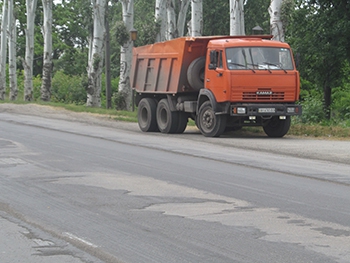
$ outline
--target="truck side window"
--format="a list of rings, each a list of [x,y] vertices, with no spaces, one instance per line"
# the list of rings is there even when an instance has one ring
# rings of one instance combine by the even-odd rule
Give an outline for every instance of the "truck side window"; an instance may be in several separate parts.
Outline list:
[[[218,51],[215,51],[216,61],[216,67],[218,68],[222,68],[222,50]]]
[[[221,50],[217,52],[218,54],[218,68],[223,68],[223,60],[222,53],[223,53]]]
[[[222,51],[220,51],[214,50],[210,52],[210,62],[209,69],[222,68],[223,68],[223,60]]]

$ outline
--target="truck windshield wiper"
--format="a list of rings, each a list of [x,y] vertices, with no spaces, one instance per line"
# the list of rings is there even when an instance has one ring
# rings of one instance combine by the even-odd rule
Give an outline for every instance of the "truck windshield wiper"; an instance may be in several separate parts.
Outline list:
[[[247,61],[246,54],[244,49],[242,49],[242,53],[244,57],[245,62],[248,67],[249,63],[247,63]],[[245,68],[252,70],[253,72],[254,74],[255,72],[255,70],[253,68],[247,67]]]
[[[274,66],[281,69],[286,73],[288,72],[283,68],[283,67],[278,64],[276,64],[268,62],[262,62],[265,64],[270,66]]]

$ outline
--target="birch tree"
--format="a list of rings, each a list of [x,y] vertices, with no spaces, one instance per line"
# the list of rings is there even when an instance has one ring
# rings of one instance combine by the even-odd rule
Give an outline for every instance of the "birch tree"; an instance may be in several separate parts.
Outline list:
[[[8,31],[9,35],[8,37],[9,59],[9,83],[10,91],[9,96],[10,100],[16,100],[17,98],[18,91],[17,82],[17,77],[16,70],[17,72],[16,54],[17,32],[15,15],[14,14],[14,5],[13,0],[8,0]]]
[[[3,4],[2,16],[1,31],[0,55],[0,99],[3,100],[5,99],[6,83],[6,66],[7,46],[7,33],[8,13],[8,4],[6,0]]]
[[[132,94],[130,80],[130,72],[131,68],[132,56],[133,41],[128,37],[121,46],[120,61],[120,74],[118,96],[118,102],[117,109],[122,110],[130,110],[131,103],[132,99]],[[129,32],[133,29],[134,17],[134,0],[121,0],[123,13],[123,22],[126,28],[126,31]]]
[[[166,5],[166,1],[164,0],[156,0],[155,7],[155,21],[158,23],[160,23],[160,30],[157,35],[156,38],[156,42],[161,42],[166,40],[166,30],[167,20]]]
[[[92,39],[90,39],[91,46],[90,44],[88,67],[88,78],[87,101],[87,106],[97,107],[101,107],[101,79],[103,63],[105,36],[105,20],[106,0],[92,0],[93,16],[93,30]]]
[[[271,2],[268,10],[270,15],[270,31],[273,36],[273,40],[281,41],[284,42],[285,40],[285,36],[283,24],[281,18],[281,8],[283,1],[284,0],[271,0]]]
[[[184,34],[184,29],[186,22],[186,16],[190,2],[190,0],[182,0],[180,5],[179,8],[179,12],[176,20],[176,5],[174,0],[166,0],[167,25],[166,34],[166,39],[169,40],[179,37],[183,36]]]
[[[42,30],[44,39],[44,43],[43,64],[42,80],[41,91],[41,100],[45,101],[49,101],[51,96],[52,62],[52,10],[53,0],[42,0],[43,8],[43,14],[44,18]]]
[[[176,27],[176,21],[175,6],[175,2],[172,0],[167,0],[166,5],[167,20],[166,35],[166,39],[169,40],[176,38],[178,35],[178,33]]]
[[[27,27],[25,31],[26,35],[26,41],[25,60],[23,61],[24,73],[24,101],[31,101],[33,98],[33,83],[32,79],[33,75],[33,68],[34,46],[34,28],[35,12],[37,5],[37,0],[26,0],[27,22]]]
[[[244,12],[244,1],[242,0],[230,0],[230,35],[245,35],[245,31]]]
[[[202,36],[203,30],[203,1],[201,0],[192,0],[191,3],[191,19],[190,36],[194,36],[192,37],[198,36]]]

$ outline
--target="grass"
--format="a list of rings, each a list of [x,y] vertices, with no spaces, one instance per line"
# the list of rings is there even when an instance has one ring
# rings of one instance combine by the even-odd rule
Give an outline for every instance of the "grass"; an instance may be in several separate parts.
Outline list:
[[[303,124],[296,121],[293,121],[292,125],[288,133],[288,135],[311,138],[330,139],[341,139],[350,140],[350,127],[345,127],[341,125],[329,124]],[[137,122],[137,110],[129,112],[130,111],[118,111],[114,109],[109,109],[88,107],[84,105],[80,105],[59,103],[36,101],[35,104],[54,107],[61,108],[71,111],[76,112],[87,112],[92,114],[108,116],[109,117],[116,120],[130,122]],[[246,132],[252,134],[264,134],[264,133],[261,127],[244,127],[241,132]],[[33,102],[15,101],[11,101],[7,100],[3,101],[0,100],[0,103],[25,104],[33,104]],[[190,120],[188,125],[195,126],[194,121]]]
[[[344,127],[336,125],[326,126],[318,124],[309,124],[311,125],[303,124],[292,124],[291,128],[288,134],[298,136],[308,137],[319,138],[333,138],[346,139],[350,140],[350,128],[348,127]]]

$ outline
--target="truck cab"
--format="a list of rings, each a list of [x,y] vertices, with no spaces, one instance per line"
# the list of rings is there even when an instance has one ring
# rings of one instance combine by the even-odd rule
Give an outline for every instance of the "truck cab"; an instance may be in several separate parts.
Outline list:
[[[207,61],[205,68],[205,74],[204,87],[213,97],[210,104],[215,105],[215,117],[227,129],[238,129],[244,126],[263,126],[266,133],[272,137],[282,137],[290,128],[290,116],[301,114],[301,106],[295,104],[299,97],[300,88],[299,75],[294,63],[291,49],[288,44],[259,37],[245,37],[243,38],[221,39],[210,40],[208,44]],[[207,126],[211,124],[201,117],[201,125]],[[217,132],[222,132],[222,127]]]

